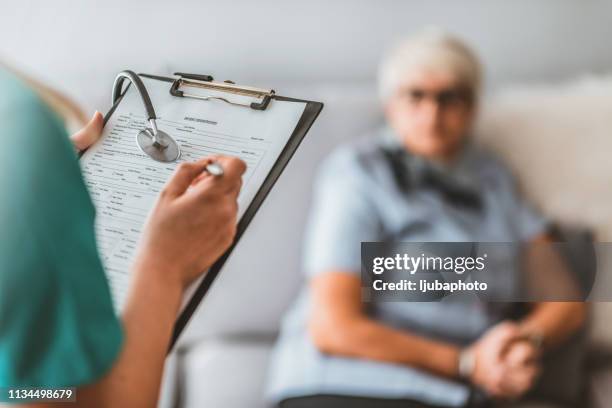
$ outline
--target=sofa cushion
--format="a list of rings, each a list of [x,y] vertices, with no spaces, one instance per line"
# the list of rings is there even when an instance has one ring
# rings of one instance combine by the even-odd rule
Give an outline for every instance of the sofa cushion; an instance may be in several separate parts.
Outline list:
[[[180,406],[184,408],[216,407],[231,408],[270,408],[264,401],[263,391],[266,378],[266,373],[271,346],[269,341],[258,339],[250,339],[246,341],[234,341],[230,339],[223,339],[218,341],[203,341],[179,355],[178,386],[175,392]]]
[[[533,202],[548,216],[565,224],[572,224],[594,231],[596,241],[612,241],[612,162],[609,158],[612,146],[612,75],[597,77],[588,77],[560,84],[514,86],[501,91],[489,98],[483,106],[483,111],[477,129],[477,141],[497,152],[515,172],[527,197]],[[612,345],[612,327],[609,323],[609,317],[612,313],[612,303],[593,303],[593,314],[590,342]],[[598,260],[598,271],[612,272],[612,256],[606,252]],[[599,276],[596,284],[601,284],[603,276]]]

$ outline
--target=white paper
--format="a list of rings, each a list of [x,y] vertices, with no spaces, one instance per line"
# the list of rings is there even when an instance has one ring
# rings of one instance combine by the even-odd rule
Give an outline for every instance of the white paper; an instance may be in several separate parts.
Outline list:
[[[142,101],[134,87],[130,87],[122,101],[107,123],[101,140],[81,157],[81,167],[96,210],[96,231],[99,250],[109,281],[116,309],[121,310],[129,287],[131,266],[145,220],[158,195],[179,162],[196,160],[214,153],[240,157],[248,164],[243,179],[243,186],[238,199],[240,218],[253,199],[291,135],[305,107],[305,103],[285,102],[273,100],[265,111],[230,105],[222,101],[214,100],[205,101],[191,98],[176,97],[169,94],[170,83],[142,78],[156,110],[158,128],[173,137],[181,147],[182,154],[178,161],[173,163],[156,162],[140,151],[136,143],[136,136],[147,124]],[[232,100],[251,101],[246,97],[198,89],[195,93],[222,96]]]

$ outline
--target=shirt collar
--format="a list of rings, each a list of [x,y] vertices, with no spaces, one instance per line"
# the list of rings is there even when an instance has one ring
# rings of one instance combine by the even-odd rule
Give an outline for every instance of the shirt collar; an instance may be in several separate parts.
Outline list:
[[[393,169],[393,173],[400,188],[405,191],[416,188],[431,189],[438,191],[451,203],[460,204],[476,207],[480,207],[480,183],[474,171],[475,148],[472,143],[468,141],[451,164],[444,165],[414,154],[407,150],[400,139],[392,129],[386,127],[382,130],[381,141],[381,146]]]

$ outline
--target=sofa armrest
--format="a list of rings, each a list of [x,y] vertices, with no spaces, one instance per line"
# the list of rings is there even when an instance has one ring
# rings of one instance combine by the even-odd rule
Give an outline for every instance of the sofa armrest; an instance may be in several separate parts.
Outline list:
[[[612,401],[612,365],[606,369],[599,370],[591,375],[588,384],[588,396],[591,408],[606,408],[610,406],[610,401]]]
[[[585,364],[587,378],[586,391],[586,399],[588,399],[590,408],[605,408],[609,407],[612,400],[612,348],[602,345],[590,345]]]

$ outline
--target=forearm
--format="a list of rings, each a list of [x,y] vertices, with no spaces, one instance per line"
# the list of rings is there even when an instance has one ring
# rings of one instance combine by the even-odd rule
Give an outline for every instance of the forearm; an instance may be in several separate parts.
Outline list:
[[[587,315],[587,305],[583,302],[536,302],[529,314],[519,322],[521,329],[528,334],[535,334],[540,337],[545,347],[553,347],[567,339],[584,325]],[[536,237],[532,242],[533,244],[527,254],[527,259],[532,262],[540,257],[540,265],[549,266],[531,270],[539,281],[554,283],[560,293],[568,293],[572,294],[575,289],[575,283],[569,278],[570,274],[567,264],[561,258],[557,252],[549,253],[553,248],[549,245],[554,240],[547,234]],[[543,278],[541,273],[555,272]],[[568,292],[563,292],[558,287],[564,288]],[[547,255],[542,260],[542,255]]]
[[[316,344],[322,351],[332,354],[403,364],[428,371],[446,377],[457,377],[459,349],[453,345],[428,339],[423,337],[400,331],[376,322],[366,317],[351,317],[335,324],[331,324],[327,327],[311,327],[311,333]]]
[[[148,265],[144,262],[137,262],[134,268],[134,280],[132,284],[132,290],[126,303],[122,317],[124,329],[124,344],[121,354],[110,372],[99,382],[79,390],[78,400],[82,406],[114,406],[151,407],[156,406],[165,358],[173,327],[181,300],[182,288],[170,279],[171,271],[157,271],[155,265]]]
[[[521,329],[530,334],[535,334],[542,337],[543,345],[548,348],[563,342],[582,327],[586,319],[587,311],[587,307],[585,303],[581,302],[541,302],[535,304],[532,310],[520,323]]]

